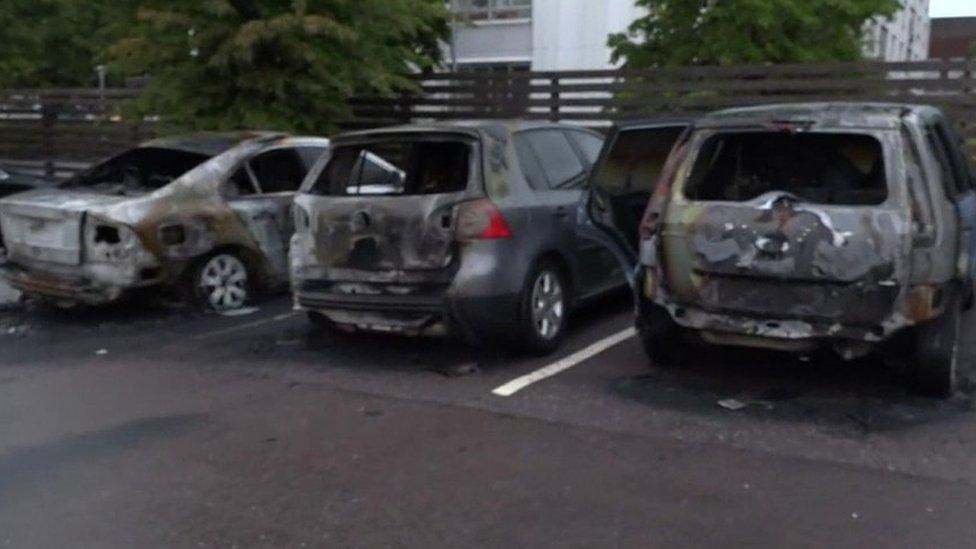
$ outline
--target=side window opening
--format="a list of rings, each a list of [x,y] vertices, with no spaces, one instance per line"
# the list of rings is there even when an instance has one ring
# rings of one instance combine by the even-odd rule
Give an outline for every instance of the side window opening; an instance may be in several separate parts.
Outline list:
[[[526,142],[539,160],[542,169],[546,176],[550,190],[569,190],[582,188],[587,174],[587,170],[565,134],[558,130],[532,130],[524,134]]]
[[[918,224],[919,234],[928,235],[933,232],[931,216],[932,206],[930,198],[924,187],[918,183],[924,171],[922,162],[922,158],[915,141],[909,133],[907,129],[902,127],[902,140],[905,144],[904,148],[907,152],[905,157],[906,167],[907,185],[911,202],[912,218]]]
[[[257,190],[252,179],[245,166],[241,166],[230,177],[225,187],[225,195],[230,199],[252,196],[257,194]]]
[[[606,153],[595,168],[591,180],[593,199],[590,205],[592,216],[605,225],[617,227],[635,250],[638,245],[638,228],[652,196],[656,189],[673,148],[686,129],[684,125],[621,129],[613,139]]]
[[[687,199],[703,201],[748,201],[773,191],[787,192],[810,203],[846,205],[879,205],[887,199],[887,186],[883,150],[880,142],[870,135],[817,133],[737,132],[713,135],[701,144],[690,176],[684,188]]]
[[[321,157],[327,150],[325,147],[300,147],[296,149],[301,159],[306,172],[306,174],[311,170]]]
[[[360,195],[426,195],[452,193],[464,191],[468,186],[471,175],[472,146],[462,141],[395,139],[362,145],[339,146],[333,150],[332,157],[311,190],[315,194],[339,196]]]
[[[937,134],[944,146],[948,160],[951,166],[956,184],[956,187],[962,194],[972,189],[973,185],[972,174],[969,164],[962,150],[963,142],[948,125],[944,121],[940,121],[935,128]]]
[[[514,141],[516,151],[523,174],[530,188],[541,191],[549,188],[549,182],[537,156],[535,152],[526,140],[524,133],[515,134]]]
[[[208,160],[209,156],[197,153],[173,149],[141,147],[126,152],[92,168],[67,181],[64,188],[81,187],[119,186],[127,189],[152,190],[162,188]]]
[[[568,134],[577,146],[587,162],[591,166],[596,164],[604,143],[604,139],[590,133],[581,131],[569,131]]]
[[[951,165],[941,141],[931,126],[926,126],[925,129],[927,144],[935,158],[939,171],[939,175],[942,180],[943,187],[947,196],[950,200],[954,200],[959,193],[959,188],[952,171]]]
[[[267,194],[291,192],[297,191],[305,177],[307,169],[298,151],[292,148],[276,149],[262,153],[253,158],[249,164],[260,187],[262,193]]]

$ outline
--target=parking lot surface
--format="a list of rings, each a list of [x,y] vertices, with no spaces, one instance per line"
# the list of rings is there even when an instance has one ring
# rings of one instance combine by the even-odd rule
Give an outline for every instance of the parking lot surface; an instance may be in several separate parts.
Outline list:
[[[796,357],[750,351],[688,351],[682,363],[650,365],[633,334],[630,300],[624,294],[582,309],[561,352],[537,359],[496,349],[478,350],[454,341],[375,335],[331,335],[314,330],[284,297],[267,300],[245,316],[194,315],[172,308],[125,303],[106,308],[60,311],[6,304],[0,315],[0,547],[131,546],[577,547],[694,545],[971,547],[976,531],[976,423],[970,394],[939,402],[908,395],[899,376],[870,359],[848,364],[828,356]],[[966,338],[966,356],[976,353],[972,336]]]

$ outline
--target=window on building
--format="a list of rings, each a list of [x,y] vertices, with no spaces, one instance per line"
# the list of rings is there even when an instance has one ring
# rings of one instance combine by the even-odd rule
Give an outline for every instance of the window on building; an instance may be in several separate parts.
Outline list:
[[[532,0],[452,0],[451,4],[457,13],[476,21],[521,19],[530,18],[532,13]]]

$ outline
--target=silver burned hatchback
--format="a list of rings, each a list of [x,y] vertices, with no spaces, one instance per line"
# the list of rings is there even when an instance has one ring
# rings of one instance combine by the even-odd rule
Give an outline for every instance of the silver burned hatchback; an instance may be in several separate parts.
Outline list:
[[[497,340],[519,344],[523,349],[544,354],[555,349],[564,335],[571,310],[581,302],[626,284],[618,262],[607,248],[577,235],[577,208],[589,173],[601,149],[604,136],[584,128],[552,124],[489,121],[401,127],[337,136],[329,153],[310,173],[295,203],[296,233],[291,246],[291,270],[296,307],[307,312],[312,321],[322,326],[419,335],[461,335],[478,342]]]

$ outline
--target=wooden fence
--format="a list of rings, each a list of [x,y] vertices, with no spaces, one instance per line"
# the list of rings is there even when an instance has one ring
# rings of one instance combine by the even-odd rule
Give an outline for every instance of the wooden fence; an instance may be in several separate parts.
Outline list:
[[[367,128],[395,124],[465,118],[521,118],[569,122],[604,127],[616,120],[667,115],[691,115],[734,106],[803,101],[877,101],[923,103],[939,105],[956,121],[962,134],[976,143],[976,60],[936,60],[893,64],[876,62],[672,68],[632,71],[627,70],[495,73],[469,72],[417,75],[417,89],[392,97],[360,96],[349,99],[352,117],[341,124],[346,128]],[[154,133],[154,124],[145,121],[135,124],[120,119],[119,104],[136,96],[134,90],[16,90],[0,93],[0,159],[62,175],[87,163],[145,139]]]
[[[136,98],[139,91],[132,89],[109,89],[104,91],[88,89],[14,90],[0,91],[0,158],[5,166],[54,177],[65,177],[100,159],[152,137],[155,133],[154,124],[146,121],[135,123],[123,121],[120,113],[123,102]]]
[[[976,60],[936,60],[919,62],[885,63],[879,62],[672,68],[632,71],[599,71],[480,73],[475,72],[425,75],[416,77],[419,92],[392,97],[357,97],[350,100],[354,115],[349,125],[364,127],[416,121],[463,118],[523,118],[605,125],[620,119],[679,114],[696,114],[727,107],[802,101],[876,101],[938,104],[956,118],[965,134],[976,137]]]

